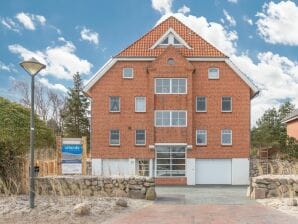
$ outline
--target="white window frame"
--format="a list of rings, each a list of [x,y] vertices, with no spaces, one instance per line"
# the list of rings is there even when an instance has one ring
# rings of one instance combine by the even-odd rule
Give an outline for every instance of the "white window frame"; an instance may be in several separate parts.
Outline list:
[[[215,67],[212,67],[208,68],[208,79],[213,80],[215,80],[219,79],[220,75],[220,71],[219,68]],[[212,69],[216,69],[218,72],[218,76],[214,78],[209,76],[210,70]]]
[[[230,96],[222,96],[221,99],[221,112],[226,113],[228,113],[232,112],[232,104],[233,106],[232,101],[232,97]],[[231,109],[229,110],[223,110],[223,98],[225,97],[229,97],[230,99]]]
[[[139,113],[143,113],[146,112],[146,97],[144,96],[136,96],[135,99],[135,112]],[[137,102],[138,98],[143,98],[145,101],[145,107],[143,111],[137,111]]]
[[[225,128],[227,129],[222,129],[221,132],[221,145],[226,146],[231,146],[233,144],[232,129]],[[231,141],[230,143],[223,143],[223,134],[228,134],[226,133],[222,133],[225,131],[230,131]]]
[[[120,142],[121,136],[120,129],[111,129],[109,131],[109,145],[112,146],[120,146]],[[119,134],[119,143],[117,144],[112,144],[111,141],[111,132],[114,131],[115,131],[118,130]]]
[[[206,129],[197,129],[196,132],[196,145],[201,146],[206,146],[207,144],[208,138],[208,134]],[[205,136],[205,143],[198,143],[198,132],[204,132]]]
[[[138,146],[145,146],[146,144],[146,130],[144,129],[136,129],[135,132],[135,145]],[[137,131],[139,130],[144,131],[144,137],[145,135],[144,143],[142,144],[137,144]]]
[[[196,105],[195,103],[196,108],[196,112],[207,112],[207,97],[205,96],[196,96]],[[205,110],[198,110],[197,103],[197,99],[200,97],[204,97],[205,99]]]
[[[122,70],[122,75],[123,79],[133,79],[134,77],[134,69],[131,67],[124,67]],[[132,72],[132,76],[130,77],[126,77],[125,75],[125,71],[124,73],[125,69],[131,69]]]
[[[188,83],[187,82],[187,78],[165,78],[159,77],[161,78],[155,78],[154,83],[155,94],[187,94],[188,89],[187,88]],[[156,83],[158,79],[159,80],[161,79],[169,79],[170,81],[170,92],[168,93],[157,93]],[[185,81],[185,92],[183,93],[173,93],[172,88],[172,80],[174,79],[180,79],[178,80],[184,79]]]
[[[109,112],[114,113],[119,113],[121,110],[121,97],[119,96],[109,96]],[[117,111],[111,111],[111,98],[114,97],[118,97],[119,99],[119,110]]]
[[[187,111],[185,110],[155,110],[154,113],[154,123],[155,127],[187,127]],[[156,114],[159,112],[170,112],[170,124],[169,126],[159,125],[156,124]],[[185,112],[185,125],[172,125],[172,113],[175,112]]]

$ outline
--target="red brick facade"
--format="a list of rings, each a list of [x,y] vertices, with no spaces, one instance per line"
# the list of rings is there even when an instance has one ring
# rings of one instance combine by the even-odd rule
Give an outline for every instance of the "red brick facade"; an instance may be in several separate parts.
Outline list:
[[[298,119],[297,119],[287,122],[287,134],[291,137],[293,137],[297,139],[298,141]]]
[[[92,158],[154,158],[154,150],[150,150],[148,146],[157,143],[186,143],[194,147],[188,151],[188,157],[199,158],[227,158],[248,157],[249,153],[250,103],[250,89],[228,65],[223,62],[187,62],[173,47],[153,62],[117,62],[90,91],[92,98]],[[187,110],[187,127],[154,127],[154,110],[173,110]],[[158,77],[172,77],[187,78],[187,94],[154,94],[154,79]],[[221,146],[221,130],[225,127],[233,130],[233,146]],[[199,128],[208,130],[208,141],[207,146],[196,146],[195,132]],[[118,114],[109,112],[109,96],[121,96],[121,110]],[[114,128],[120,129],[120,146],[109,146],[109,130]],[[135,96],[146,96],[146,113],[135,113]],[[146,146],[135,146],[135,129],[146,129]],[[221,112],[221,96],[232,96],[232,112],[228,113]],[[207,102],[207,112],[196,112],[195,103],[196,96],[206,96]],[[208,67],[219,67],[221,77],[217,80],[208,80]],[[122,74],[123,67],[134,67],[134,79],[123,79]],[[170,57],[175,60],[175,65],[167,65],[165,60]]]
[[[161,54],[153,60],[140,60],[118,61],[89,89],[88,93],[92,99],[92,158],[110,159],[137,158],[155,158],[155,149],[149,149],[149,145],[154,145],[158,143],[185,143],[193,148],[187,150],[187,158],[248,158],[250,145],[250,109],[251,89],[229,65],[223,60],[189,61],[178,47],[169,46],[163,50]],[[187,110],[187,127],[154,127],[154,114],[154,110]],[[176,78],[187,78],[187,94],[155,94],[154,80],[161,77]],[[113,113],[109,112],[109,96],[120,96],[121,112]],[[226,128],[232,129],[232,146],[221,146],[221,130]],[[120,146],[109,146],[109,133],[109,129],[120,129]],[[146,129],[146,146],[135,146],[135,129]],[[207,129],[207,146],[196,146],[196,129]],[[142,113],[135,112],[135,96],[146,96],[146,112]],[[221,99],[224,95],[232,97],[232,112],[221,112]],[[157,184],[186,184],[186,177],[177,178],[159,178]],[[196,112],[196,96],[205,96],[207,100],[207,112]],[[125,67],[134,68],[134,79],[123,79],[121,70]],[[220,79],[212,80],[208,79],[208,69],[211,67],[219,68]],[[174,59],[174,65],[166,64],[169,58]]]

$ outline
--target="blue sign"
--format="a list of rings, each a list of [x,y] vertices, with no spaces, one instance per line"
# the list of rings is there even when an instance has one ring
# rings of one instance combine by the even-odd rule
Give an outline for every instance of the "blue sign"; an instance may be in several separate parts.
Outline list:
[[[82,154],[82,145],[80,144],[63,144],[62,147],[62,153],[80,154]]]
[[[83,152],[82,145],[80,144],[63,144],[62,147],[62,173],[65,174],[81,174],[82,170],[82,150]]]

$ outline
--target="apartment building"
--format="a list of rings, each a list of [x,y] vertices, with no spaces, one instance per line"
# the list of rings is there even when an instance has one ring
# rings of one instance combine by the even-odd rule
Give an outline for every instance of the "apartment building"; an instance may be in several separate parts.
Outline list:
[[[85,86],[84,91],[90,96],[92,103],[91,116],[92,124],[91,139],[92,171],[94,175],[139,175],[155,177],[156,184],[173,184],[184,185],[207,184],[231,184],[236,185],[248,183],[249,167],[250,131],[250,101],[258,92],[257,87],[231,62],[229,58],[180,21],[174,17],[169,17],[107,62]]]

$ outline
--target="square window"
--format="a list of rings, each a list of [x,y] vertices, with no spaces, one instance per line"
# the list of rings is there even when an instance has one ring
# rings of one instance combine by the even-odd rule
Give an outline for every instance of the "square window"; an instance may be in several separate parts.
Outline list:
[[[174,78],[170,81],[172,81],[172,93],[175,93],[182,94],[186,93],[186,79],[182,78],[176,79]]]
[[[133,73],[133,68],[123,68],[123,78],[128,79],[132,79],[134,74]]]
[[[207,111],[206,104],[206,97],[202,96],[197,96],[196,99],[196,111],[199,112],[205,112]]]
[[[112,96],[108,99],[110,99],[110,112],[120,112],[120,97],[118,96]]]
[[[138,145],[145,145],[146,143],[146,134],[145,130],[136,130],[135,135],[135,144]]]
[[[114,129],[110,130],[110,145],[120,145],[120,133],[119,129]]]
[[[197,130],[196,133],[196,144],[199,145],[207,145],[207,131],[205,130]]]
[[[221,132],[221,144],[224,145],[232,145],[232,130],[228,129],[223,129]]]
[[[208,79],[219,79],[219,69],[217,68],[209,68],[208,71]]]
[[[232,98],[230,97],[222,97],[222,112],[231,112],[232,110]]]
[[[135,112],[146,112],[146,97],[135,97]]]

